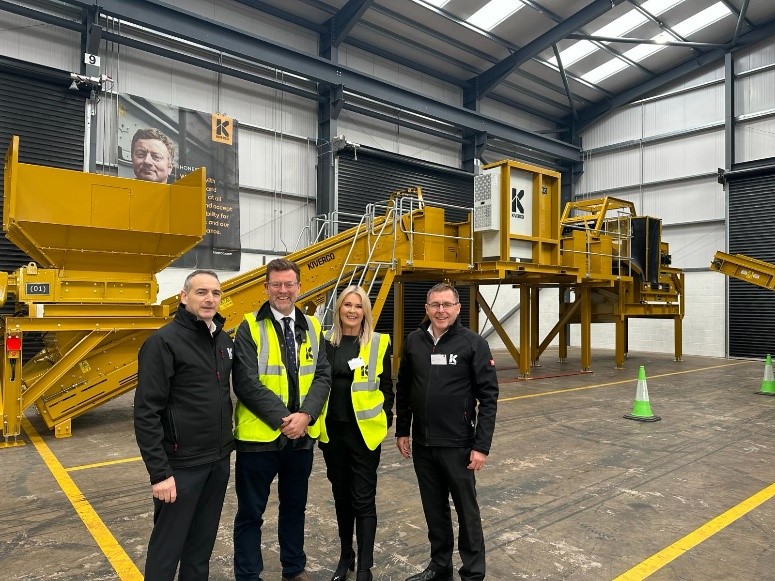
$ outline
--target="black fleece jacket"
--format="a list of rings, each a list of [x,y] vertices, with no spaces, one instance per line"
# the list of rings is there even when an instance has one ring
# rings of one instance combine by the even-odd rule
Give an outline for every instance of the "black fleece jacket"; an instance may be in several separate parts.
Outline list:
[[[217,314],[214,319],[217,329],[212,335],[206,324],[180,305],[173,321],[153,333],[141,347],[138,357],[138,382],[134,402],[134,419],[135,435],[152,484],[160,482],[174,475],[174,468],[195,466],[213,462],[229,455],[233,448],[232,415],[233,411],[230,395],[230,381],[233,353],[233,340],[222,330],[224,318]]]
[[[427,329],[428,322],[408,335],[403,348],[396,387],[396,437],[412,435],[413,441],[425,446],[466,447],[488,455],[493,437],[499,391],[494,361],[488,344],[480,335],[462,326],[458,318],[435,345]],[[437,355],[439,363],[443,360],[445,364],[431,364],[431,355]]]

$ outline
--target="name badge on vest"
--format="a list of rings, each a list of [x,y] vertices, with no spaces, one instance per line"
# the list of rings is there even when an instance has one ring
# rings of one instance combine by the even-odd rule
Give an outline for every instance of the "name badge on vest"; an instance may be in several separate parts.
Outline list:
[[[361,357],[357,357],[348,361],[348,363],[349,369],[353,371],[360,368],[364,366],[365,364]]]
[[[447,359],[446,354],[431,354],[431,365],[447,365]]]

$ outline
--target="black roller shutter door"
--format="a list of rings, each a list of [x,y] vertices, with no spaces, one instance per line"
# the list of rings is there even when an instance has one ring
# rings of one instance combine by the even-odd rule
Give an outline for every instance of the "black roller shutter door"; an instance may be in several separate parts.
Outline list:
[[[4,156],[13,135],[20,136],[19,162],[77,170],[83,169],[84,117],[84,95],[68,89],[70,82],[69,73],[12,59],[0,57],[0,147]],[[30,258],[2,235],[0,239],[0,270],[11,272],[30,262]],[[23,356],[25,361],[42,349],[42,341],[35,334],[27,334],[24,339]],[[0,308],[0,317],[14,314],[15,305],[10,304]],[[3,180],[0,180],[0,220],[2,216],[4,189]]]
[[[769,172],[756,175],[743,175],[738,178],[728,176],[729,200],[729,253],[742,254],[770,263],[775,263],[775,245],[772,234],[772,225],[775,221],[775,169]],[[735,357],[763,358],[766,354],[775,351],[775,292],[740,280],[729,278],[729,355]]]
[[[337,170],[337,211],[363,215],[367,204],[386,201],[392,192],[418,186],[422,188],[424,200],[431,205],[435,202],[467,207],[473,206],[473,175],[462,171],[434,164],[420,162],[404,156],[359,147],[355,153],[352,149],[345,149],[339,152]],[[409,283],[405,284],[404,325],[405,335],[415,329],[424,319],[424,306],[427,290],[439,280],[427,283]],[[393,333],[393,294],[391,290],[377,325],[378,332]],[[462,309],[460,315],[462,324],[467,324],[469,315],[469,287],[461,287],[459,291]],[[465,217],[465,212],[446,211],[446,220],[462,221]],[[372,294],[372,300],[376,295],[377,287]]]

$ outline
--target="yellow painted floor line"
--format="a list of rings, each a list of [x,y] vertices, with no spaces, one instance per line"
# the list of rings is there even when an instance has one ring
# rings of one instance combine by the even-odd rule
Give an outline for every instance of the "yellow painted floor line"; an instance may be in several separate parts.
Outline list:
[[[143,576],[93,508],[85,498],[80,490],[50,449],[26,417],[22,417],[22,425],[28,437],[35,447],[75,510],[117,574],[120,581],[142,581]]]
[[[579,387],[562,389],[558,390],[501,398],[498,399],[499,404],[501,402],[517,400],[572,392],[613,386],[629,383],[633,383],[637,381],[637,373],[636,376],[628,379],[611,382]],[[751,362],[747,361],[741,361],[739,362],[729,363],[695,369],[672,372],[655,375],[646,379],[654,379],[671,376],[705,371],[715,369],[740,365]]]
[[[775,482],[769,486],[728,510],[654,555],[614,579],[614,581],[637,581],[645,579],[675,559],[707,539],[774,496],[775,496]]]
[[[70,472],[88,469],[115,465],[124,463],[135,462],[142,460],[143,459],[139,456],[128,458],[82,465],[65,468],[65,472]]]

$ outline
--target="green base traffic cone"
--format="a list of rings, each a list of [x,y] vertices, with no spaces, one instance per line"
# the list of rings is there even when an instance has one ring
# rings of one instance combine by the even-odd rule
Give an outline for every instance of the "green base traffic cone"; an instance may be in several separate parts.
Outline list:
[[[662,420],[659,416],[653,415],[649,400],[645,370],[645,366],[640,366],[638,376],[636,395],[631,413],[624,416],[627,419],[650,422]]]
[[[775,396],[775,378],[773,374],[772,360],[770,353],[766,356],[764,377],[762,382],[760,391],[755,392],[758,394]]]

